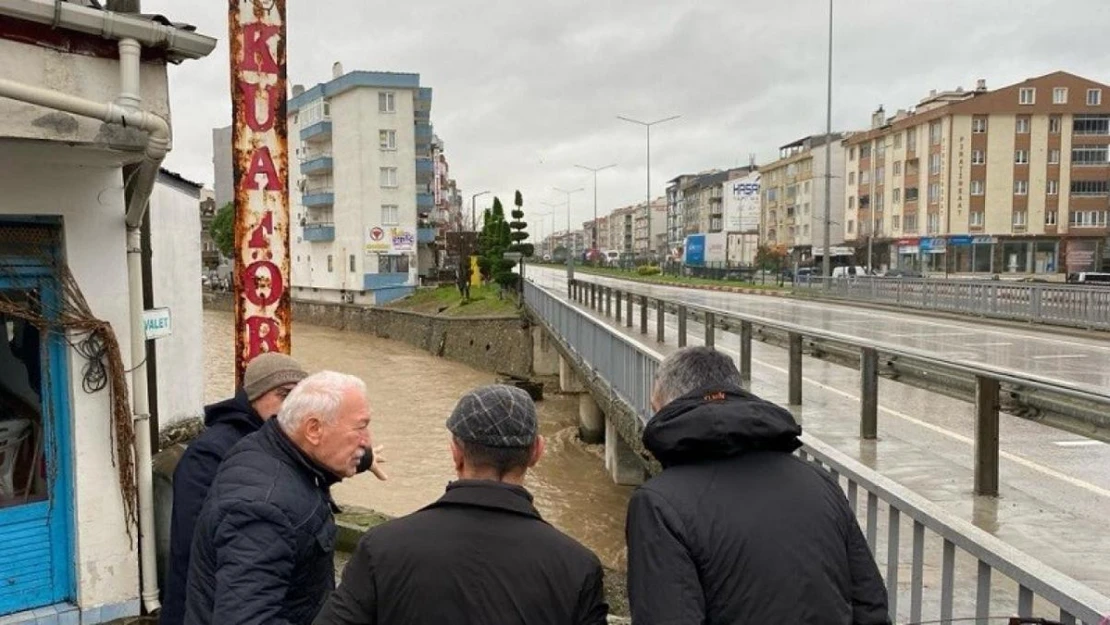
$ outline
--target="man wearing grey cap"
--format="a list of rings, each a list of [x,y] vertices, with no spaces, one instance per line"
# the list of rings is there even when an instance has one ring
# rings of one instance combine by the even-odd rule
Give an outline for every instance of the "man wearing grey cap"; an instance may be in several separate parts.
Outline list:
[[[436,502],[415,513],[368,530],[343,572],[341,583],[319,614],[313,625],[366,625],[382,623],[514,623],[576,625],[604,624],[608,609],[603,596],[603,570],[595,554],[545,522],[533,506],[531,494],[522,486],[527,470],[539,461],[544,451],[544,439],[539,435],[535,405],[526,392],[503,384],[477,388],[461,398],[446,424],[452,436],[450,447],[458,479],[448,485],[446,493]]]

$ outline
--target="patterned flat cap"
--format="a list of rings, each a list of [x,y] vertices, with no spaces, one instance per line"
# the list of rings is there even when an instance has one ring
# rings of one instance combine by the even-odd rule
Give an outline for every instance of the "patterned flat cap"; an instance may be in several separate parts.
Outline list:
[[[532,445],[536,438],[538,425],[535,405],[528,393],[516,387],[505,385],[490,385],[475,389],[462,397],[446,423],[448,430],[460,440],[492,447],[527,447]]]

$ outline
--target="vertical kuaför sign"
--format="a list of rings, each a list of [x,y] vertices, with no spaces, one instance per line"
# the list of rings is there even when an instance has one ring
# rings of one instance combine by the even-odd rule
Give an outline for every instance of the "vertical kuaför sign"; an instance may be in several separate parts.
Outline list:
[[[260,352],[290,352],[290,286],[287,128],[285,0],[229,0],[229,30],[233,116],[233,170],[235,213],[235,246],[236,382],[241,385],[245,365]]]

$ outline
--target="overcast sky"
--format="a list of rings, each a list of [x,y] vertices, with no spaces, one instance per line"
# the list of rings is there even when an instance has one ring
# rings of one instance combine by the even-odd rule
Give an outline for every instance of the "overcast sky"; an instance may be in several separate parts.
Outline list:
[[[466,197],[489,188],[510,203],[514,188],[521,190],[532,213],[550,211],[538,201],[562,202],[552,187],[586,189],[572,197],[575,227],[592,215],[592,175],[573,166],[619,165],[598,175],[599,212],[643,200],[645,193],[645,129],[616,119],[617,115],[647,120],[682,115],[652,130],[652,192],[661,196],[667,180],[681,174],[746,164],[753,152],[760,163],[774,159],[780,145],[824,130],[828,17],[826,0],[392,0],[288,0],[289,81],[311,86],[329,79],[334,61],[346,69],[417,72],[423,85],[433,87],[432,123],[445,144],[452,173]],[[864,129],[879,103],[889,112],[913,106],[932,89],[971,88],[983,77],[991,89],[1059,70],[1110,83],[1109,0],[837,0],[835,16],[833,130]],[[200,32],[221,39],[217,50],[206,59],[186,62],[169,70],[175,147],[165,166],[201,183],[213,184],[211,128],[230,124],[226,1],[143,0],[143,11],[194,24]],[[566,224],[560,207],[556,228]]]

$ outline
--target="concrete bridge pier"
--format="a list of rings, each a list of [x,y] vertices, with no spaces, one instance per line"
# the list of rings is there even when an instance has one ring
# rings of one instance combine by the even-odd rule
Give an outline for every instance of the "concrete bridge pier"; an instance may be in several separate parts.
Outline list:
[[[606,428],[605,417],[596,401],[590,393],[584,392],[579,395],[579,433],[582,440],[589,444],[600,444],[606,439]]]
[[[543,327],[537,325],[532,327],[532,371],[535,376],[553,376],[561,373],[560,357],[553,340]]]
[[[646,477],[646,471],[642,462],[635,452],[621,436],[617,429],[615,420],[607,417],[605,421],[605,465],[615,483],[628,486],[637,486],[642,484]]]

